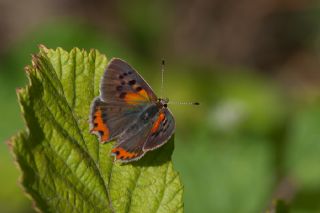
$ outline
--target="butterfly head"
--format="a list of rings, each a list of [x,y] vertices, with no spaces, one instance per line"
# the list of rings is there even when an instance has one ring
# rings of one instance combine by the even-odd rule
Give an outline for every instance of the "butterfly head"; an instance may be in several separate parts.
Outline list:
[[[157,102],[160,107],[161,105],[161,109],[162,107],[167,108],[167,103],[168,105],[169,99],[167,98],[158,98],[158,101]]]

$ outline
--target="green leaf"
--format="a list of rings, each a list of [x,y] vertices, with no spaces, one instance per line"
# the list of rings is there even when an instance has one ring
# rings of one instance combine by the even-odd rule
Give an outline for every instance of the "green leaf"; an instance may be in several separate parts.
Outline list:
[[[107,58],[96,50],[91,50],[89,53],[75,48],[69,53],[60,48],[52,50],[40,45],[40,53],[32,57],[32,66],[25,67],[30,84],[25,88],[17,91],[18,97],[27,128],[12,138],[10,145],[16,161],[22,172],[21,182],[25,191],[33,200],[37,210],[45,212],[164,212],[183,212],[183,206],[182,197],[183,189],[178,173],[174,171],[171,159],[173,148],[173,139],[161,148],[146,154],[141,160],[128,164],[115,163],[110,155],[112,143],[100,144],[94,135],[89,134],[88,118],[92,99],[99,94],[99,82],[107,63]]]

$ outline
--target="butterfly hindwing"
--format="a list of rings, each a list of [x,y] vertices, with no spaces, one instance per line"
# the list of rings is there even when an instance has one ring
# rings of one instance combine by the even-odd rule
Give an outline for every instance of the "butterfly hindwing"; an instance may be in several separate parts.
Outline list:
[[[175,121],[169,109],[165,108],[158,113],[157,118],[154,122],[150,131],[150,132],[149,136],[144,145],[143,148],[144,151],[147,151],[155,149],[161,146],[169,140],[173,134],[175,129]]]
[[[152,126],[152,122],[143,122],[138,118],[135,123],[128,128],[119,138],[115,146],[112,150],[112,153],[118,161],[119,160],[125,162],[136,160],[142,157],[145,153],[143,150],[143,147],[150,133],[150,131],[149,131]],[[139,117],[141,118],[141,114]]]
[[[105,117],[103,113],[103,111],[105,111],[106,106],[104,102],[101,101],[99,97],[96,97],[93,101],[91,105],[91,109],[89,121],[90,123],[90,132],[96,134],[99,138],[100,141],[108,141],[110,138],[110,130],[105,121]]]
[[[136,107],[129,109],[122,104],[110,103],[106,103],[101,100],[100,97],[96,97],[93,102],[91,108],[90,121],[91,132],[96,134],[99,136],[100,142],[107,142],[112,140],[126,130],[129,126],[135,119],[140,112],[140,109]]]
[[[161,146],[167,142],[173,134],[175,126],[174,118],[173,117],[168,109],[162,109],[156,112],[148,121],[144,123],[140,120],[139,120],[122,134],[119,139],[115,147],[112,152],[116,159],[125,162],[136,160],[142,157],[147,151],[155,149]],[[152,110],[152,106],[148,108]],[[146,111],[141,114],[143,115]]]

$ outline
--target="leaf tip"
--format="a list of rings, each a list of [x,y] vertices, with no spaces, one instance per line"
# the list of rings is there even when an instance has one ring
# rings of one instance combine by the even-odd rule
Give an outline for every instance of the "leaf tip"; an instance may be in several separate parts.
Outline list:
[[[32,67],[28,65],[29,66],[25,66],[24,69],[25,73],[28,75],[31,73]]]
[[[32,66],[35,67],[37,67],[38,63],[38,61],[39,57],[37,55],[33,54],[31,55],[32,57],[32,59],[31,63],[32,61]]]
[[[32,61],[31,59],[32,64],[31,68],[30,65],[28,69],[27,67],[27,71],[29,71],[28,75],[29,74],[32,72],[29,72],[34,70],[33,68],[37,69],[35,70],[40,70],[41,64],[41,60],[42,60],[44,56],[40,53],[41,54],[34,54],[30,55],[32,56]]]
[[[43,44],[39,44],[38,47],[40,51],[41,52],[48,53],[49,52],[49,48],[48,48],[44,45]]]

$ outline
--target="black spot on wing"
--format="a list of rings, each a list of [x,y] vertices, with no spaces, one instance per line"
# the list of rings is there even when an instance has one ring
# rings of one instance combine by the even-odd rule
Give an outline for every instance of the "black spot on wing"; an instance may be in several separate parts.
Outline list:
[[[119,98],[123,99],[126,95],[126,92],[122,92],[119,96]]]
[[[101,138],[103,136],[104,132],[100,130],[98,132]]]
[[[134,85],[136,82],[136,80],[131,80],[127,83],[130,85]]]
[[[116,89],[117,91],[121,91],[123,88],[124,87],[120,85],[116,87]]]

